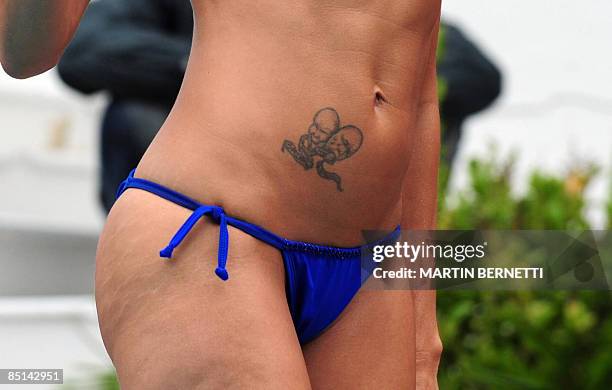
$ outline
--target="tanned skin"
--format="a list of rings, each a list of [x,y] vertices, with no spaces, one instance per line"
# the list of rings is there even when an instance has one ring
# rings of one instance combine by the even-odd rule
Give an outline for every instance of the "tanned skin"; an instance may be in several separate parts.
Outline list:
[[[400,223],[406,229],[434,229],[439,138],[439,124],[435,75],[435,54],[440,8],[437,0],[301,0],[295,1],[193,0],[195,27],[192,51],[183,85],[172,112],[137,168],[137,176],[158,182],[204,203],[223,206],[228,214],[262,226],[289,239],[339,246],[360,245],[363,230],[390,230]],[[119,199],[110,214],[99,243],[96,274],[96,298],[101,331],[123,389],[261,388],[265,389],[354,388],[437,388],[436,373],[441,350],[435,315],[435,291],[361,291],[340,316],[321,336],[304,346],[299,345],[286,302],[283,261],[277,250],[231,227],[228,264],[231,279],[223,283],[213,274],[219,227],[207,220],[200,222],[176,252],[171,262],[160,260],[158,253],[191,212],[144,191],[130,189]],[[8,74],[22,79],[42,72],[54,66],[73,34],[88,2],[84,0],[0,0],[0,61]]]
[[[16,78],[27,78],[43,72],[55,66],[59,59],[61,54],[71,39],[83,13],[89,2],[88,0],[0,0],[0,62],[7,73]]]

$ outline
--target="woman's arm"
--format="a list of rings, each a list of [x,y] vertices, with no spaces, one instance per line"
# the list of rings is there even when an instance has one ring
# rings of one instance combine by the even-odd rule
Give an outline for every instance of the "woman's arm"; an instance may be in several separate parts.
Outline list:
[[[0,0],[0,62],[7,73],[16,78],[27,78],[44,72],[56,65],[63,51],[71,39],[89,0]]]
[[[410,151],[410,161],[406,172],[407,182],[419,182],[419,186],[404,185],[403,204],[404,213],[401,225],[404,230],[435,230],[436,221],[438,167],[440,158],[440,122],[437,91],[436,72],[436,52],[439,23],[433,28],[427,66],[422,87],[422,95],[418,111],[418,117],[414,131],[413,147],[419,151]],[[436,290],[418,290],[413,291],[416,335],[416,373],[417,389],[429,390],[437,389],[437,373],[442,347],[438,331],[436,316]]]

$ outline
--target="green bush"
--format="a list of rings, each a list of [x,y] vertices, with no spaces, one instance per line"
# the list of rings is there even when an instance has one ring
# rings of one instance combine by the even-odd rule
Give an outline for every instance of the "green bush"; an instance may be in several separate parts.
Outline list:
[[[96,369],[85,368],[88,374],[82,378],[75,380],[69,381],[59,387],[58,390],[81,390],[85,389],[98,390],[120,390],[119,384],[118,384],[115,371],[112,370],[101,372]]]
[[[612,387],[612,319],[609,314],[612,308],[609,292],[572,291],[506,292],[472,291],[439,291],[438,296],[438,321],[444,348],[439,374],[440,389],[606,389]],[[528,189],[524,195],[513,195],[510,184],[512,161],[499,162],[492,159],[483,161],[474,160],[469,164],[470,187],[457,196],[454,202],[442,198],[439,216],[439,228],[446,229],[555,229],[589,228],[583,213],[584,203],[583,192],[597,170],[589,166],[570,171],[565,177],[555,177],[536,172],[531,176]],[[607,211],[612,216],[612,202]]]

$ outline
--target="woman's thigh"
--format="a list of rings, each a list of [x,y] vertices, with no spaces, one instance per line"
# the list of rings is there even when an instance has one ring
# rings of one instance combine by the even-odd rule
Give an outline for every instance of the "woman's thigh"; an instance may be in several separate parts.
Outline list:
[[[373,291],[361,290],[338,319],[322,334],[303,348],[304,356],[313,389],[415,389],[415,335],[413,311],[413,298],[410,291]]]
[[[128,190],[118,201],[111,212],[98,247],[96,275],[96,298],[100,327],[107,350],[116,368],[122,389],[275,388],[301,389],[310,387],[305,364],[286,302],[282,258],[277,250],[231,227],[228,264],[230,279],[224,283],[214,274],[217,258],[219,227],[205,218],[191,231],[170,260],[161,259],[158,254],[191,212],[144,191]]]

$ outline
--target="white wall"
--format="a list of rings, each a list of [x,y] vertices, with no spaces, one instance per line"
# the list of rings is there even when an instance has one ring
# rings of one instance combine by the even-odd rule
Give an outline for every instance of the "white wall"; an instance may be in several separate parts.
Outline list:
[[[4,190],[0,192],[0,225],[7,224],[30,225],[33,229],[40,225],[91,232],[99,230],[102,222],[102,214],[97,201],[97,185],[96,180],[98,123],[104,99],[101,95],[86,98],[71,91],[62,85],[54,71],[26,80],[13,80],[0,72],[0,179]]]
[[[448,0],[443,3],[443,14],[446,19],[460,25],[493,59],[502,69],[504,77],[504,94],[493,108],[472,118],[466,125],[465,137],[451,184],[453,188],[463,187],[467,181],[465,165],[470,157],[487,155],[493,143],[501,155],[514,151],[518,152],[516,187],[519,191],[523,188],[527,174],[537,168],[561,174],[578,161],[595,162],[604,169],[587,194],[591,201],[590,218],[599,225],[603,224],[603,216],[599,211],[608,195],[608,181],[612,142],[612,53],[610,42],[612,35],[612,2],[601,0],[572,1],[568,0],[553,0],[489,2],[470,0]]]
[[[96,179],[98,123],[104,98],[100,96],[85,99],[63,87],[53,71],[29,80],[19,81],[0,74],[0,227],[0,364],[4,368],[63,368],[65,381],[78,384],[76,388],[95,388],[82,386],[95,378],[95,373],[112,369],[98,330],[94,300],[92,296],[96,242],[103,219],[98,200]],[[23,388],[54,389],[54,385],[22,385]]]

